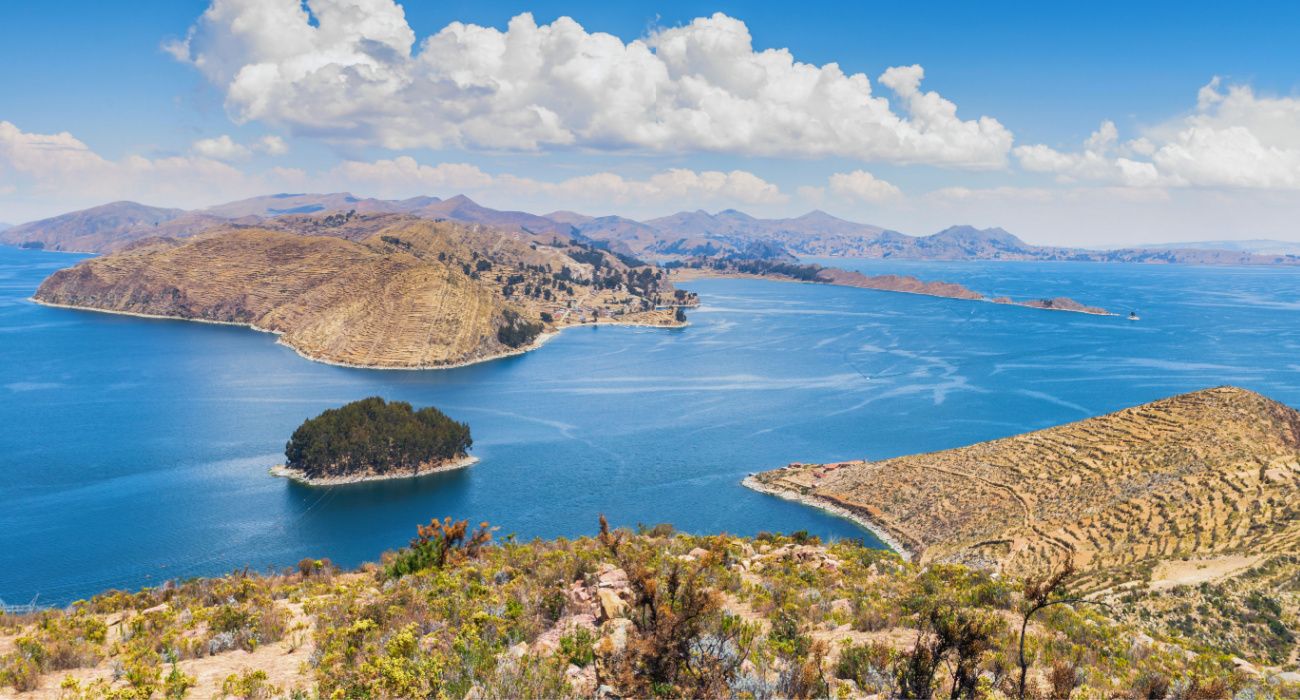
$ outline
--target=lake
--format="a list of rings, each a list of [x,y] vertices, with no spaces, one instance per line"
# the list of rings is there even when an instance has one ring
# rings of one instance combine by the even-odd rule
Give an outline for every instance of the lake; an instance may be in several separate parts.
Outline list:
[[[445,371],[374,371],[327,366],[302,359],[270,335],[234,327],[135,318],[36,306],[27,300],[45,275],[82,257],[0,247],[0,597],[12,602],[62,603],[112,587],[136,587],[243,567],[284,567],[310,555],[353,566],[406,543],[418,523],[446,515],[499,525],[498,539],[593,535],[601,512],[615,525],[669,523],[690,532],[806,531],[825,537],[875,538],[846,521],[739,486],[746,473],[800,461],[878,458],[948,448],[1041,428],[1208,386],[1233,383],[1300,406],[1300,269],[1052,263],[950,263],[835,261],[843,267],[959,282],[988,295],[1067,296],[1141,318],[1141,322],[875,291],[755,280],[704,280],[683,284],[703,298],[687,329],[602,328],[569,329],[534,353]],[[372,395],[436,406],[472,427],[479,464],[469,469],[417,479],[313,489],[267,475],[297,424],[327,408]]]

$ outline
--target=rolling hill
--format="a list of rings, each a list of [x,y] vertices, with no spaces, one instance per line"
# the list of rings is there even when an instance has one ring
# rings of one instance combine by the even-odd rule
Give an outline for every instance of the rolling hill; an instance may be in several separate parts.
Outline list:
[[[671,326],[681,324],[667,304],[691,303],[691,295],[677,294],[660,269],[568,240],[549,242],[537,236],[474,225],[390,215],[293,215],[272,221],[279,228],[221,227],[190,238],[140,240],[135,246],[55,272],[39,287],[34,299],[43,303],[103,311],[246,325],[280,334],[282,342],[309,358],[333,363],[386,368],[430,368],[483,360],[535,347],[539,333],[589,321]]]

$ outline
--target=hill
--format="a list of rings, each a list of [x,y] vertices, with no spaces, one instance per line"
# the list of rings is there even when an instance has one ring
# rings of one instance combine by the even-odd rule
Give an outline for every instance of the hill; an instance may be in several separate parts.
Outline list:
[[[751,484],[849,510],[887,533],[922,561],[958,561],[1014,573],[1041,571],[1069,558],[1095,582],[1122,581],[1171,560],[1300,551],[1300,502],[1294,496],[1300,484],[1300,412],[1248,391],[1225,387],[1186,394],[1075,423],[952,450],[869,462],[792,466],[756,475]]]
[[[691,303],[691,296],[676,292],[659,269],[575,242],[547,242],[534,236],[463,224],[378,215],[374,217],[334,214],[279,220],[277,226],[345,233],[349,238],[254,227],[224,227],[187,239],[156,239],[58,271],[40,285],[34,299],[43,303],[104,311],[248,325],[282,335],[280,341],[312,359],[350,365],[390,368],[444,367],[516,353],[536,346],[545,331],[590,321],[680,326],[670,304]]]
[[[893,554],[848,541],[825,544],[804,534],[749,538],[681,535],[662,525],[636,533],[602,527],[597,537],[493,544],[491,529],[444,520],[420,526],[409,546],[353,571],[341,571],[327,560],[303,559],[295,569],[186,580],[134,593],[110,591],[70,607],[22,616],[0,616],[0,680],[19,697],[350,697],[383,698],[733,697],[940,698],[1295,698],[1295,673],[1257,666],[1174,635],[1157,637],[1093,604],[1057,605],[1035,615],[1025,629],[1025,695],[1019,695],[1021,626],[1031,586],[960,566],[908,564]],[[1300,567],[1282,562],[1280,571],[1296,573]]]
[[[114,249],[141,238],[162,235],[166,225],[187,214],[184,210],[152,207],[132,202],[115,202],[89,209],[61,215],[52,218],[11,227],[0,232],[0,241],[16,245],[22,244],[53,250],[79,252],[95,252]]]

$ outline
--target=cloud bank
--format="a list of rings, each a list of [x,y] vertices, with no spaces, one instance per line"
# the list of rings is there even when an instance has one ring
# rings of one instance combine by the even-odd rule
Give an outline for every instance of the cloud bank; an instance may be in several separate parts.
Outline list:
[[[919,65],[888,68],[878,79],[896,100],[876,94],[866,74],[846,74],[835,62],[819,66],[797,61],[786,49],[755,49],[746,23],[720,13],[628,42],[609,34],[589,32],[567,16],[540,26],[529,13],[513,17],[505,31],[455,21],[419,43],[400,6],[388,0],[287,0],[215,0],[182,41],[166,47],[177,58],[191,64],[224,93],[227,111],[238,122],[262,121],[333,141],[398,149],[422,147],[531,151],[566,148],[602,151],[703,152],[807,158],[835,156],[903,164],[918,163],[973,169],[1004,168],[1013,135],[993,117],[962,120],[954,103],[920,86],[925,73]]]
[[[1290,190],[1300,189],[1300,98],[1258,96],[1249,85],[1224,86],[1218,77],[1199,90],[1196,108],[1192,113],[1149,129],[1139,138],[1120,143],[1116,126],[1107,120],[1076,152],[1063,152],[1044,145],[1019,146],[1014,152],[1022,168],[1033,172],[1050,173],[1067,182],[1094,181],[1131,187],[1171,187],[1236,188]]]

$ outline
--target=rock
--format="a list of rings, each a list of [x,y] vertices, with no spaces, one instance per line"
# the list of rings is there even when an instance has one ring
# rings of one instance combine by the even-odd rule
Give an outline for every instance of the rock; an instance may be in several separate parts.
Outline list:
[[[507,654],[508,657],[516,660],[521,658],[528,653],[529,647],[527,642],[519,642],[508,649]]]
[[[691,549],[688,555],[697,560],[707,557],[710,553],[709,551],[699,547]]]
[[[602,620],[610,620],[621,617],[626,611],[628,607],[627,603],[612,590],[608,588],[600,588],[597,592],[599,600],[600,611]]]
[[[623,569],[605,564],[598,569],[597,576],[597,585],[601,588],[609,588],[620,589],[628,587],[629,583],[627,574]]]
[[[566,669],[565,675],[575,695],[579,697],[589,697],[597,692],[597,679],[595,666],[590,664],[582,668],[571,663]]]
[[[532,650],[539,654],[552,654],[559,648],[561,638],[571,633],[578,628],[585,628],[592,632],[596,631],[595,617],[589,614],[579,614],[562,618],[550,629],[544,632],[535,639],[532,645]]]
[[[602,636],[595,646],[596,654],[602,657],[614,656],[620,654],[626,649],[630,632],[633,626],[632,621],[625,618],[612,619],[602,626]]]

